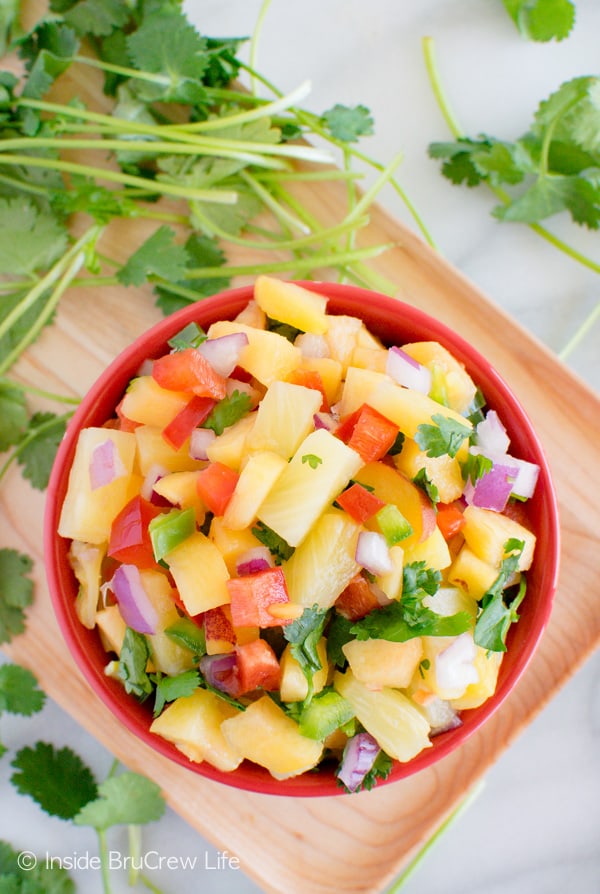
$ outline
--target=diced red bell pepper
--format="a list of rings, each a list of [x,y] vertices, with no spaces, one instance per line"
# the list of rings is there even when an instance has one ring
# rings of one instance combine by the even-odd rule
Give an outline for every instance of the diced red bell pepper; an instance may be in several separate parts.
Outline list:
[[[356,521],[362,524],[375,515],[381,509],[387,504],[381,500],[359,483],[354,483],[336,498],[336,502]]]
[[[355,450],[361,457],[365,463],[379,460],[386,455],[394,443],[399,431],[398,426],[377,411],[366,404],[361,407],[359,416],[347,444],[350,448]]]
[[[179,450],[190,436],[193,430],[205,421],[216,404],[216,400],[209,397],[194,396],[162,431],[162,436],[174,450]]]
[[[335,602],[335,607],[338,613],[342,615],[349,620],[354,621],[360,620],[373,610],[379,607],[379,603],[368,582],[363,575],[359,573],[351,580]]]
[[[204,614],[204,627],[207,645],[207,647],[210,640],[214,645],[208,649],[209,654],[215,654],[219,652],[232,651],[237,639],[233,626],[229,606],[219,606],[208,610]]]
[[[115,518],[112,524],[107,555],[123,563],[136,565],[139,569],[155,567],[155,560],[150,535],[148,529],[149,523],[156,517],[162,513],[160,509],[138,495],[131,499]]]
[[[154,361],[152,369],[152,376],[161,387],[170,390],[191,393],[201,397],[211,397],[218,401],[226,396],[226,379],[217,373],[203,355],[193,347],[183,350],[168,354]]]
[[[221,463],[215,462],[199,472],[197,482],[198,494],[210,511],[217,516],[223,515],[235,489],[239,476],[236,471]]]
[[[239,694],[247,693],[259,688],[268,691],[274,691],[279,689],[281,680],[281,669],[277,658],[272,648],[265,640],[257,639],[248,643],[236,646],[237,672],[239,687]]]
[[[239,578],[233,578],[226,581],[231,600],[231,610],[234,627],[264,627],[281,626],[287,624],[289,620],[278,618],[269,612],[269,607],[275,604],[289,602],[289,596],[282,568],[277,567]]]
[[[451,540],[462,528],[466,523],[460,504],[454,502],[449,504],[437,503],[437,512],[436,519],[437,525],[446,541]]]
[[[316,370],[298,368],[291,373],[287,380],[291,383],[299,385],[320,392],[322,396],[322,402],[320,408],[320,412],[330,412],[330,407],[321,374]]]
[[[351,413],[341,418],[340,422],[335,430],[334,434],[339,438],[346,443],[350,440],[359,417],[363,407],[361,407]]]

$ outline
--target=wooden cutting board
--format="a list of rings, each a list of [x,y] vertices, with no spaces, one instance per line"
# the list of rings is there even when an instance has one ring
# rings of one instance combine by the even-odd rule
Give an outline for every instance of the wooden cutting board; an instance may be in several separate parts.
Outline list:
[[[36,603],[28,613],[27,631],[6,648],[7,654],[36,672],[48,694],[130,768],[145,773],[160,784],[171,807],[216,846],[237,854],[245,871],[268,892],[331,894],[339,892],[381,892],[480,777],[592,651],[600,639],[599,585],[600,477],[600,402],[587,386],[451,266],[382,210],[374,208],[361,244],[395,243],[372,267],[396,283],[398,297],[443,320],[475,345],[509,382],[527,410],[547,450],[558,491],[562,524],[562,573],[553,615],[536,657],[501,710],[457,752],[426,771],[381,789],[349,797],[295,800],[245,793],[203,779],[159,756],[131,736],[93,696],[68,655],[52,613],[45,582],[42,543],[43,494],[32,491],[14,466],[0,488],[0,544],[28,552],[35,560]],[[16,379],[60,393],[81,395],[119,351],[160,316],[147,289],[72,290],[63,299],[55,322],[12,370]],[[296,188],[307,208],[325,224],[339,220],[344,208],[344,186],[303,184]],[[141,224],[122,222],[112,225],[102,241],[102,252],[122,260],[148,233]],[[100,107],[103,101],[93,72],[77,83],[80,96]],[[250,261],[250,253],[237,248],[233,263]],[[39,409],[57,409],[39,400]]]

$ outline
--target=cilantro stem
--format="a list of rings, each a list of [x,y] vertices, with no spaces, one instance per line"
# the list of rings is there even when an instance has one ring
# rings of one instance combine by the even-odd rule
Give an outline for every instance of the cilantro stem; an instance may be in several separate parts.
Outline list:
[[[453,112],[451,108],[447,97],[443,89],[437,61],[434,39],[428,36],[423,38],[422,45],[426,68],[430,83],[440,111],[450,131],[457,140],[464,136],[464,132]]]
[[[18,443],[0,469],[0,481],[3,478],[12,464],[26,447],[43,432],[63,422],[67,422],[73,415],[75,411],[70,411],[58,417],[54,416],[37,426],[28,430],[24,438]]]
[[[346,222],[351,222],[367,210],[383,187],[387,184],[402,161],[404,156],[403,152],[399,152],[389,163],[369,189],[364,193],[346,218]]]
[[[598,302],[593,310],[571,338],[558,354],[559,359],[565,361],[593,327],[597,320],[600,319],[600,302]]]
[[[0,382],[9,384],[25,392],[59,403],[77,405],[81,402],[80,398],[61,395],[41,389],[29,384],[21,382],[14,382],[3,377]]]
[[[19,178],[11,178],[4,175],[0,175],[0,182],[5,184],[12,188],[17,184],[19,189],[25,192],[44,197],[48,195],[48,188],[37,186],[18,179]]]
[[[96,829],[99,847],[100,864],[103,889],[104,894],[112,894],[109,869],[109,857],[107,840],[105,830],[100,829]]]
[[[259,41],[271,0],[263,0],[252,36],[250,43],[249,62],[252,69],[255,69],[258,56],[258,51]],[[252,94],[256,96],[258,88],[257,79],[251,75],[251,86]]]
[[[240,176],[261,200],[273,213],[281,223],[288,226],[292,229],[300,232],[304,234],[308,234],[308,228],[299,220],[287,211],[253,176],[246,171],[241,171]]]
[[[16,165],[25,164],[29,166],[64,172],[122,184],[143,187],[148,191],[148,181],[143,178],[107,169],[94,167],[64,160],[40,158],[26,155],[16,155],[0,153],[0,165]],[[179,186],[161,181],[153,181],[152,192],[184,198],[220,203],[231,204],[235,202],[237,198],[236,194],[230,191],[212,190],[201,190],[188,186]]]
[[[364,178],[364,174],[360,172],[349,170],[328,169],[324,171],[259,171],[255,173],[254,177],[262,182],[275,182],[280,181],[285,182],[289,181],[291,182],[298,181],[302,182],[338,180],[353,181]]]

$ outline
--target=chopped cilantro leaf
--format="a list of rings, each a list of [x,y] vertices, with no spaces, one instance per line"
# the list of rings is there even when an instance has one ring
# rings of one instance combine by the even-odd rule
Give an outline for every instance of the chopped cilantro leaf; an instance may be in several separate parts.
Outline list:
[[[123,641],[119,661],[119,676],[123,683],[126,691],[133,694],[142,701],[153,691],[153,685],[146,671],[147,663],[150,656],[150,650],[145,636],[127,627]]]
[[[327,633],[327,652],[329,661],[343,669],[347,663],[347,659],[342,650],[342,647],[355,637],[351,630],[355,622],[334,611]]]
[[[419,425],[415,436],[415,440],[419,447],[426,452],[429,457],[437,457],[447,454],[453,458],[471,432],[471,427],[456,421],[441,414],[435,414],[431,417],[435,425],[425,424]]]
[[[0,454],[20,441],[27,427],[28,421],[24,391],[16,385],[6,381],[0,381]]]
[[[393,444],[388,451],[388,455],[393,456],[401,453],[403,445],[405,440],[405,436],[402,432],[398,432]]]
[[[301,330],[289,324],[278,321],[271,318],[267,318],[267,329],[280,335],[292,343],[293,343],[300,333],[301,335]]]
[[[575,20],[575,5],[569,0],[503,0],[504,6],[522,35],[534,41],[545,42],[552,40],[560,41],[566,38],[571,31]]]
[[[67,235],[64,227],[52,212],[42,210],[29,199],[19,198],[0,198],[0,273],[18,276],[27,276],[37,270],[44,270],[51,266],[65,251],[67,246]]]
[[[0,714],[4,712],[26,716],[30,716],[42,709],[45,699],[45,693],[39,689],[35,676],[27,669],[15,664],[5,664],[0,666]]]
[[[119,0],[82,0],[70,5],[64,14],[64,21],[73,28],[78,35],[83,36],[92,34],[97,37],[108,36],[116,29],[123,27],[129,19],[129,5]]]
[[[156,286],[154,291],[157,296],[157,305],[166,316],[194,302],[229,287],[230,281],[224,270],[223,278],[205,279],[190,279],[175,281],[171,278],[170,283],[162,283]],[[194,233],[188,239],[185,244],[187,255],[186,267],[190,269],[205,267],[222,267],[225,263],[225,255],[213,239]]]
[[[33,415],[30,421],[28,430],[17,457],[17,461],[23,468],[23,476],[28,479],[33,487],[39,490],[46,490],[55,456],[64,434],[66,426],[65,418],[52,413],[40,412]]]
[[[434,504],[440,501],[440,497],[438,488],[432,481],[425,467],[422,467],[412,481],[423,490]]]
[[[323,461],[320,457],[314,454],[306,454],[301,457],[301,461],[303,464],[307,463],[312,469],[316,469]]]
[[[248,413],[251,407],[252,403],[250,396],[246,393],[235,390],[232,394],[227,396],[217,403],[201,427],[212,429],[216,435],[222,434],[225,429],[232,425]]]
[[[353,792],[359,792],[364,790],[371,791],[380,779],[385,780],[389,775],[393,767],[393,759],[381,748],[371,769],[365,776],[361,784]],[[341,780],[338,777],[337,785],[349,791]]]
[[[193,322],[185,327],[168,340],[168,345],[173,349],[177,351],[185,350],[189,348],[196,348],[208,338],[206,334],[197,323]]]
[[[323,122],[333,137],[343,142],[357,142],[361,136],[373,135],[374,122],[368,108],[363,105],[352,107],[337,104],[322,115]]]
[[[149,779],[134,772],[125,772],[117,776],[109,777],[98,786],[97,798],[84,804],[74,818],[74,824],[80,826],[89,826],[102,831],[117,825],[141,825],[160,819],[164,812],[166,806],[158,785]]]
[[[526,593],[526,582],[524,574],[521,579],[517,596],[507,605],[505,601],[504,594],[508,582],[518,569],[519,559],[524,548],[524,542],[512,538],[504,544],[505,557],[501,564],[498,576],[492,585],[481,598],[481,609],[476,622],[474,637],[476,644],[490,651],[506,652],[506,637],[511,624],[519,619],[517,610]]]
[[[27,576],[33,567],[33,560],[27,555],[8,548],[1,548],[0,553],[0,644],[11,641],[14,636],[24,631],[25,625],[24,610],[31,604],[33,597],[33,581]]]
[[[429,659],[423,659],[419,664],[419,672],[420,676],[424,679],[424,671],[429,670],[431,666],[431,663]]]
[[[328,610],[322,610],[316,605],[310,608],[305,608],[300,618],[283,627],[284,638],[291,644],[291,654],[298,662],[307,680],[308,686],[308,694],[305,703],[310,702],[313,690],[313,674],[322,668],[321,660],[317,652],[317,645],[322,635],[328,615]]]
[[[492,469],[493,463],[490,459],[482,454],[469,454],[466,461],[461,464],[462,475],[466,482],[469,480],[474,484],[488,472]]]
[[[73,819],[86,804],[97,796],[97,786],[91,771],[73,751],[67,747],[57,750],[50,744],[38,741],[33,748],[25,747],[18,752],[11,765],[16,771],[11,778],[11,782],[20,793],[31,796],[41,808],[49,814],[64,819]]]
[[[186,267],[188,256],[185,248],[174,243],[174,232],[167,225],[162,225],[138,248],[118,272],[117,277],[123,285],[142,285],[148,277],[154,275],[166,280],[176,281],[182,278]]]
[[[276,565],[280,565],[285,561],[290,558],[294,551],[294,547],[292,547],[281,537],[274,531],[262,522],[259,521],[257,525],[252,528],[252,533],[262,544],[268,548],[272,555]]]
[[[175,676],[164,676],[156,675],[151,677],[156,684],[154,712],[155,718],[159,715],[167,702],[171,702],[181,697],[185,697],[190,695],[200,686],[200,680],[198,672],[192,669],[181,673]]]

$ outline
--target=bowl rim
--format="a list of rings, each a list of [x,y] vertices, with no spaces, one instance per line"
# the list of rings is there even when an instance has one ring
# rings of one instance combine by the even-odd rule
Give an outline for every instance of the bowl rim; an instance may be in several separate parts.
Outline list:
[[[114,358],[86,393],[70,421],[58,450],[49,480],[44,518],[44,551],[47,582],[54,611],[63,637],[74,660],[93,691],[127,729],[152,749],[201,776],[242,790],[285,796],[331,796],[345,793],[329,770],[322,770],[279,781],[262,768],[245,760],[234,772],[222,772],[206,762],[193,763],[170,742],[148,731],[150,721],[142,724],[139,713],[133,716],[134,697],[125,693],[120,683],[111,680],[90,659],[82,640],[84,628],[75,615],[74,603],[68,604],[68,594],[63,591],[61,569],[65,554],[65,539],[57,535],[58,520],[66,483],[79,432],[106,401],[106,393],[120,395],[145,358],[159,355],[169,338],[189,323],[200,319],[201,326],[234,315],[253,297],[253,284],[223,291],[182,308],[144,331]],[[340,302],[345,308],[337,313],[366,316],[369,330],[385,327],[389,317],[402,317],[397,326],[428,331],[428,340],[437,340],[471,371],[476,370],[475,381],[478,387],[482,378],[489,384],[481,390],[487,398],[490,385],[507,403],[511,428],[524,427],[529,455],[540,467],[538,486],[543,493],[539,498],[545,526],[543,582],[545,595],[518,660],[491,697],[478,708],[463,713],[469,716],[469,723],[434,738],[433,747],[427,748],[406,764],[395,762],[388,779],[378,781],[377,788],[406,777],[435,764],[472,736],[498,709],[512,691],[531,661],[549,620],[558,580],[560,560],[560,529],[557,497],[548,461],[541,443],[526,412],[510,387],[485,357],[459,334],[444,323],[414,305],[368,289],[340,283],[296,280],[297,284],[327,297],[334,313]]]

